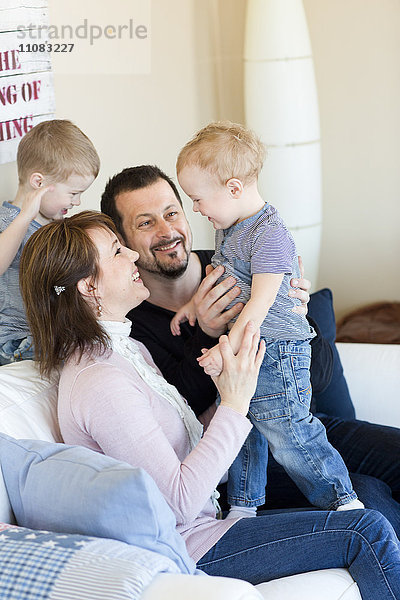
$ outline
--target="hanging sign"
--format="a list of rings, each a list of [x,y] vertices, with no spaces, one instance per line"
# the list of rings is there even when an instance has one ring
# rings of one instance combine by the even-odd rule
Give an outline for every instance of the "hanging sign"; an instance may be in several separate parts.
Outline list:
[[[53,78],[51,68],[50,55],[46,48],[46,39],[41,40],[42,44],[31,44],[29,47],[21,42],[21,32],[27,32],[40,26],[45,26],[48,22],[48,13],[47,0],[2,0],[0,28],[0,164],[15,161],[18,144],[20,140],[33,126],[42,121],[54,118],[55,106]]]

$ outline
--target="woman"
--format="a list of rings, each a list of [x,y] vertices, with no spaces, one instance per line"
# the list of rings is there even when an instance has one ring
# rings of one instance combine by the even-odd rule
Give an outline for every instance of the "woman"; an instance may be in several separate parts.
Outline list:
[[[66,443],[79,444],[143,468],[153,477],[175,514],[178,529],[198,567],[211,575],[234,576],[256,583],[305,571],[346,566],[357,581],[364,599],[400,598],[400,554],[399,543],[390,524],[377,512],[365,510],[341,512],[311,511],[226,520],[216,520],[215,487],[234,459],[250,430],[246,416],[264,350],[258,343],[259,337],[250,324],[247,328],[238,354],[234,357],[227,337],[222,337],[224,369],[215,380],[222,401],[202,438],[201,426],[175,388],[165,382],[143,346],[129,338],[130,323],[125,320],[125,314],[149,296],[134,265],[139,255],[120,244],[111,221],[103,214],[86,211],[67,219],[51,223],[37,231],[25,246],[21,262],[21,288],[41,370],[44,375],[62,365],[59,393],[59,417],[62,434]]]

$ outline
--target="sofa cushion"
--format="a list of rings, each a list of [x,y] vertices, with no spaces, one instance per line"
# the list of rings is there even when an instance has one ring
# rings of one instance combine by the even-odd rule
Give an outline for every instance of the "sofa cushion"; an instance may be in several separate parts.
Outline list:
[[[35,440],[16,440],[0,433],[0,458],[4,480],[12,508],[18,524],[35,529],[45,529],[58,532],[77,533],[120,540],[163,555],[174,561],[181,573],[193,573],[196,565],[188,555],[184,541],[177,532],[175,517],[153,480],[145,471],[83,447],[52,443]]]
[[[338,352],[335,345],[336,331],[336,325],[333,304],[332,291],[326,288],[315,293],[311,294],[308,309],[309,316],[317,323],[323,336],[330,344],[333,354],[333,364],[331,380],[329,384],[323,391],[313,394],[313,412],[336,416],[345,419],[355,419],[355,413],[354,409]]]
[[[257,585],[256,588],[265,600],[361,600],[361,595],[358,587],[347,569],[336,568],[309,572],[282,578],[263,583]]]
[[[62,441],[57,421],[57,405],[58,377],[55,373],[50,381],[41,377],[34,361],[28,360],[0,367],[0,431],[14,437],[35,438],[50,441]]]
[[[196,577],[180,574],[165,574],[161,573],[155,577],[151,584],[144,591],[140,600],[263,600],[263,596],[257,591],[256,587],[246,581],[232,578],[215,576]],[[283,600],[283,598],[276,598],[273,600]]]
[[[42,379],[34,361],[28,360],[0,367],[0,431],[16,438],[36,438],[49,441],[61,441],[57,420],[57,400],[58,378],[55,374],[51,381]],[[15,522],[0,471],[0,521],[11,523]]]
[[[57,534],[44,531],[36,531],[4,524],[0,524],[0,577],[1,597],[22,600],[55,600],[109,600],[122,599],[139,600],[143,591],[158,573],[179,573],[177,565],[166,557],[113,540],[99,539],[78,535]]]
[[[400,344],[393,344],[337,343],[337,347],[343,366],[358,419],[392,427],[400,428],[400,403],[398,399],[400,384]],[[379,439],[384,433],[379,432]],[[400,448],[396,451],[400,453]]]

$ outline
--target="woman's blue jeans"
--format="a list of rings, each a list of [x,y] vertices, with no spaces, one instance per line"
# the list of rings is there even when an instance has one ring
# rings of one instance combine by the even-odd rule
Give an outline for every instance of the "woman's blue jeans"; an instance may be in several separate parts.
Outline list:
[[[314,570],[343,567],[348,568],[359,587],[363,600],[400,600],[400,551],[399,542],[390,524],[379,512],[368,510],[353,510],[341,512],[311,511],[272,514],[242,519],[233,525],[215,545],[198,562],[197,567],[210,575],[236,577],[256,584],[278,578]]]
[[[390,521],[400,540],[400,429],[372,424],[356,420],[346,421],[332,416],[318,415],[321,421],[325,425],[329,441],[335,446],[342,456],[350,472],[353,486],[358,496],[367,508],[378,510]],[[266,509],[273,509],[309,507],[310,505],[298,488],[272,456],[268,458],[268,483],[266,504],[261,508]]]

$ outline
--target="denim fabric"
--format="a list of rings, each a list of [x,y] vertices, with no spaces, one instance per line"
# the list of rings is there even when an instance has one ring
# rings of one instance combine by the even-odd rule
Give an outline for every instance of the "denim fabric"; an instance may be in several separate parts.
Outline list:
[[[392,496],[390,487],[380,479],[363,474],[350,472],[350,476],[353,486],[358,498],[363,502],[366,507],[379,511],[388,519],[400,540],[400,505]],[[308,501],[289,477],[282,466],[277,463],[270,454],[268,466],[268,483],[266,503],[260,508],[270,510],[296,510],[306,508],[311,511],[313,508]],[[220,503],[224,509],[228,507],[223,493],[225,489],[220,485],[221,493]]]
[[[326,428],[328,439],[341,454],[350,472],[371,476],[379,479],[386,483],[391,489],[394,499],[400,502],[400,428],[379,425],[359,420],[345,420],[325,415],[318,415]]]
[[[281,464],[312,505],[327,509],[334,509],[356,498],[346,467],[340,455],[328,442],[325,429],[321,422],[310,413],[311,390],[309,370],[310,366],[311,350],[309,343],[301,341],[284,342],[266,340],[266,352],[259,376],[255,395],[251,402],[248,416],[257,430],[264,436],[265,440],[260,441],[260,436],[252,432],[229,470],[228,489],[228,500],[231,504],[241,506],[261,506],[265,500],[266,471],[268,459],[267,444],[277,462]]]
[[[242,519],[233,525],[215,545],[197,563],[198,568],[210,575],[233,577],[244,579],[254,584],[299,573],[320,569],[347,567],[360,588],[363,600],[393,600],[400,597],[400,551],[399,542],[391,526],[379,512],[366,510],[340,512],[310,511],[275,514]]]
[[[312,413],[318,412],[336,416],[346,419],[355,419],[355,413],[340,359],[335,343],[336,335],[336,326],[331,289],[325,288],[311,295],[308,307],[308,317],[316,321],[323,337],[312,340],[312,363],[313,379],[315,379],[315,374],[324,370],[327,366],[326,357],[321,352],[321,347],[330,346],[332,353],[332,372],[331,379],[323,389],[318,389],[314,387],[313,392]]]
[[[34,358],[34,353],[33,342],[30,335],[22,340],[10,340],[4,343],[0,348],[0,365],[3,365],[23,360],[30,360]]]

